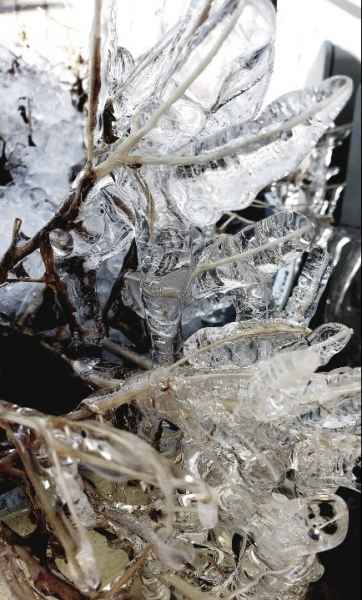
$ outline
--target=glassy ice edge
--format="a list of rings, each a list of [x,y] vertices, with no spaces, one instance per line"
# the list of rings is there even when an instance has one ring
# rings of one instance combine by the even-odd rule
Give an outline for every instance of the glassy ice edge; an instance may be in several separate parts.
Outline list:
[[[1,403],[1,421],[34,431],[39,443],[32,452],[33,485],[43,511],[50,505],[58,507],[49,524],[66,552],[68,581],[86,595],[102,586],[102,576],[89,536],[101,521],[131,558],[148,554],[136,582],[130,577],[123,586],[135,597],[148,599],[197,598],[200,591],[215,599],[303,600],[310,583],[324,575],[317,555],[341,545],[348,533],[348,506],[335,494],[340,486],[359,490],[357,472],[360,461],[360,370],[347,368],[327,373],[328,362],[348,344],[353,332],[340,324],[327,324],[312,332],[309,327],[333,269],[327,241],[334,235],[331,220],[342,189],[329,189],[333,151],[341,135],[332,124],[351,94],[351,81],[336,77],[317,88],[291,93],[261,111],[273,68],[275,17],[269,0],[242,3],[235,0],[191,2],[187,13],[183,1],[167,0],[160,14],[164,36],[146,54],[134,57],[118,37],[116,12],[121,2],[105,2],[103,36],[102,87],[97,124],[96,149],[98,166],[111,161],[118,148],[134,136],[205,58],[235,18],[235,25],[213,60],[131,151],[129,163],[117,164],[90,190],[72,231],[54,231],[51,236],[57,270],[66,287],[84,335],[77,342],[80,352],[91,347],[93,355],[87,363],[87,375],[110,376],[98,353],[108,329],[115,340],[138,342],[122,326],[121,311],[144,332],[155,368],[146,374],[130,374],[117,392],[93,396],[85,403],[96,415],[106,404],[105,422],[89,421],[81,427]],[[32,64],[1,47],[2,112],[0,122],[1,177],[0,256],[8,249],[15,217],[23,219],[20,244],[46,223],[62,202],[84,161],[83,117],[72,104],[69,86],[55,79],[51,68]],[[16,283],[0,287],[1,318],[20,325],[25,313],[31,330],[31,310],[42,310],[44,284]],[[0,568],[10,586],[17,572],[21,588],[12,587],[14,598],[38,598],[14,549],[1,541]],[[239,227],[233,235],[219,223],[222,217],[241,219],[235,212],[252,206],[267,208],[268,218]],[[43,272],[40,256],[34,254],[23,262],[21,277],[41,278]],[[116,599],[117,581],[104,590],[104,599]],[[64,325],[59,311],[49,330]],[[112,481],[111,494],[103,495],[107,481]],[[43,501],[36,484],[48,491]],[[225,315],[233,315],[234,322],[225,325]],[[130,499],[135,486],[138,500]],[[268,187],[266,198],[258,195]]]

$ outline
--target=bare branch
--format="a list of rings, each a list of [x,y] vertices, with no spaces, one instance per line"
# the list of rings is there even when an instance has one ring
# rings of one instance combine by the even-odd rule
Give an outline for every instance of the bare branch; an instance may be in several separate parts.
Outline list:
[[[31,577],[34,584],[35,589],[42,593],[54,596],[62,600],[85,600],[84,596],[72,586],[52,573],[38,562],[32,555],[29,549],[24,546],[21,537],[18,544],[13,544],[12,537],[18,537],[10,528],[3,524],[1,530],[2,537],[6,540],[12,551],[19,561],[25,566]]]
[[[102,0],[95,0],[94,18],[92,31],[90,59],[89,90],[89,104],[87,126],[87,153],[88,163],[92,166],[94,158],[94,135],[97,122],[97,116],[99,97],[101,89],[101,33],[102,11]]]
[[[62,206],[50,221],[32,238],[27,242],[21,246],[17,245],[14,239],[9,249],[0,262],[0,285],[6,282],[10,270],[20,262],[40,248],[41,240],[52,231],[56,229],[61,229],[70,230],[79,212],[80,208],[94,184],[95,178],[93,171],[88,169],[80,180],[76,189],[69,196]],[[20,231],[21,224],[18,218],[15,225],[14,232],[18,226]]]
[[[102,592],[98,597],[97,595],[97,600],[106,600],[114,598],[115,595],[122,592],[123,588],[130,584],[132,581],[144,568],[151,550],[153,548],[149,544],[142,553],[129,567],[125,574],[113,582],[110,590],[106,592]]]
[[[73,332],[77,331],[82,334],[82,330],[77,321],[75,315],[76,310],[69,298],[65,284],[61,280],[56,270],[53,250],[49,238],[49,234],[45,234],[40,243],[40,251],[45,267],[45,276],[44,280],[48,287],[52,289],[56,296],[72,331]]]
[[[14,261],[16,257],[17,253],[17,246],[18,238],[22,225],[21,219],[17,218],[14,223],[11,242],[9,248],[5,254],[0,264],[0,284],[4,283],[7,278],[9,270],[14,266]]]

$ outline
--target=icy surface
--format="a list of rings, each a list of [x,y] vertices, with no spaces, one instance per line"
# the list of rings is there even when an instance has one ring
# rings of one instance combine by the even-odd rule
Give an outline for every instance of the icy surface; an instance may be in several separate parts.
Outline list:
[[[69,192],[69,182],[72,168],[84,159],[83,142],[83,120],[72,104],[70,91],[68,87],[56,81],[46,65],[34,67],[21,60],[17,61],[11,53],[0,49],[0,69],[2,89],[2,109],[0,119],[0,149],[5,144],[5,154],[11,179],[8,185],[0,187],[2,209],[1,216],[0,254],[3,254],[9,244],[13,222],[17,216],[23,220],[23,234],[30,237],[35,234],[52,216]]]

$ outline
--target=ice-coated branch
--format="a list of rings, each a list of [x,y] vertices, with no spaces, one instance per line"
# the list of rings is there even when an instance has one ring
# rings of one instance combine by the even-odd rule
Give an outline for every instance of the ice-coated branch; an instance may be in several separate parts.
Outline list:
[[[198,155],[194,154],[186,155],[174,155],[170,154],[163,156],[138,154],[130,155],[129,151],[158,124],[159,119],[183,94],[194,81],[190,82],[179,97],[177,93],[182,88],[178,88],[174,96],[159,109],[160,114],[156,113],[149,121],[143,130],[138,133],[139,137],[131,147],[125,147],[130,141],[130,137],[120,148],[103,163],[96,168],[97,176],[102,177],[109,174],[115,168],[124,165],[181,166],[196,166],[202,164],[216,162],[231,156],[255,151],[256,147],[273,143],[285,134],[314,118],[321,112],[330,107],[331,99],[329,98],[314,104],[307,110],[284,121],[270,125],[266,130],[262,130],[255,134],[247,134],[211,151],[206,151]],[[352,82],[347,78],[338,78],[341,86],[334,94],[334,99],[336,103],[352,93]],[[198,73],[198,76],[207,65]],[[113,160],[114,166],[110,168]]]
[[[314,224],[311,223],[302,227],[298,230],[285,235],[285,237],[268,242],[256,248],[249,249],[242,253],[213,262],[201,264],[194,272],[192,276],[192,280],[196,278],[203,273],[230,265],[230,264],[242,262],[250,259],[262,254],[262,253],[282,246],[287,242],[302,238],[304,235],[312,233],[314,229]]]
[[[170,367],[170,372],[174,372],[179,368],[188,363],[191,358],[193,359],[205,353],[221,348],[227,344],[233,344],[244,339],[259,337],[257,336],[264,337],[274,336],[280,334],[293,334],[306,336],[310,334],[310,330],[304,327],[285,324],[273,323],[270,324],[266,323],[262,325],[255,324],[255,326],[245,329],[234,335],[229,335],[210,344],[208,344],[198,349],[197,351],[187,355],[182,359]]]
[[[201,62],[191,71],[189,76],[177,88],[171,95],[150,118],[144,127],[137,132],[128,137],[115,151],[108,159],[96,167],[95,172],[98,179],[102,178],[108,175],[117,168],[127,163],[129,152],[146,136],[155,128],[163,115],[167,113],[170,109],[185,93],[204,71],[217,54],[235,27],[245,7],[247,0],[238,0],[238,5],[229,23]]]
[[[71,193],[52,219],[42,228],[26,243],[17,245],[13,241],[9,250],[0,261],[0,285],[6,282],[10,270],[27,257],[40,248],[41,243],[45,236],[56,229],[70,229],[79,213],[80,208],[90,190],[94,186],[95,178],[92,169],[88,168],[80,179],[76,189]]]

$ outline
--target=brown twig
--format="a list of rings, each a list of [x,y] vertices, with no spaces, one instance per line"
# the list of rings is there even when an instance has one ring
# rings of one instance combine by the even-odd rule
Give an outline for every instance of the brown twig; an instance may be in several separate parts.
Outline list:
[[[102,9],[102,0],[95,0],[94,20],[93,25],[90,63],[89,105],[87,127],[87,153],[88,163],[92,166],[94,158],[94,134],[97,123],[97,117],[99,97],[101,86],[101,31]]]
[[[28,256],[40,248],[41,243],[45,236],[56,229],[63,229],[67,230],[71,229],[75,220],[78,215],[81,206],[95,182],[95,176],[93,170],[88,168],[84,173],[76,189],[70,195],[59,210],[51,220],[28,241],[21,246],[17,245],[17,238],[22,224],[19,218],[15,221],[12,244],[0,262],[0,285],[6,282],[9,271]]]
[[[5,282],[7,278],[9,270],[14,266],[16,260],[17,252],[17,247],[18,239],[22,225],[22,219],[16,218],[14,222],[12,237],[10,245],[3,258],[0,264],[0,284]]]
[[[57,298],[71,329],[72,332],[82,333],[82,330],[76,319],[75,314],[76,311],[69,298],[65,284],[60,278],[56,270],[53,250],[49,238],[49,234],[45,234],[40,243],[40,251],[45,267],[45,275],[44,280],[47,286],[53,291]]]
[[[123,358],[128,361],[131,362],[143,370],[147,371],[152,370],[154,366],[151,360],[127,348],[124,348],[119,345],[108,339],[103,340],[103,345],[105,349],[116,356]]]
[[[32,555],[29,549],[24,546],[20,537],[19,544],[14,544],[14,533],[10,528],[3,524],[1,529],[1,533],[3,537],[10,546],[17,557],[26,567],[34,583],[34,586],[39,592],[54,596],[62,600],[85,600],[84,596],[72,586],[51,572],[37,561]]]
[[[5,284],[27,283],[44,284],[44,279],[42,278],[38,279],[36,278],[26,277],[22,277],[24,278],[20,278],[14,279],[16,278],[10,278],[6,280]]]
[[[198,23],[196,29],[200,27],[204,24],[205,24],[209,17],[213,2],[213,0],[208,0],[204,7],[204,8],[200,16],[199,22]]]
[[[124,575],[114,581],[110,590],[106,592],[102,592],[97,598],[97,600],[106,600],[109,598],[113,598],[114,595],[122,592],[122,589],[129,585],[132,581],[143,569],[146,563],[148,556],[152,549],[152,545],[148,545],[144,550],[140,556],[133,562]]]
[[[26,478],[24,472],[16,466],[18,461],[18,453],[14,450],[0,460],[0,474],[4,475],[8,479],[16,481],[22,481]]]

